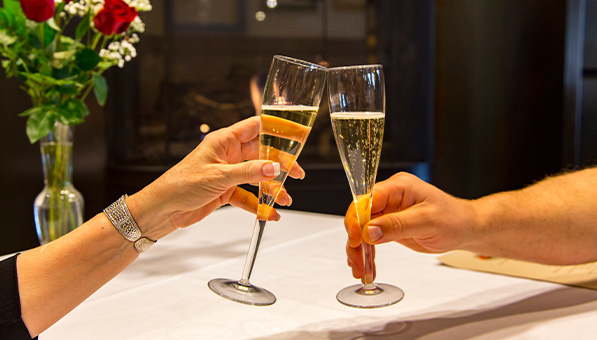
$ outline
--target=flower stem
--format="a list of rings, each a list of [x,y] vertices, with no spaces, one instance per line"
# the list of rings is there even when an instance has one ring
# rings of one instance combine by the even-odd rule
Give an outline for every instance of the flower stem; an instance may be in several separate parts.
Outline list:
[[[45,49],[45,45],[44,30],[43,24],[39,24],[37,25],[39,32],[39,37],[42,49],[43,50]]]
[[[103,35],[100,33],[96,33],[92,44],[91,47],[91,49],[95,49],[99,41]]]

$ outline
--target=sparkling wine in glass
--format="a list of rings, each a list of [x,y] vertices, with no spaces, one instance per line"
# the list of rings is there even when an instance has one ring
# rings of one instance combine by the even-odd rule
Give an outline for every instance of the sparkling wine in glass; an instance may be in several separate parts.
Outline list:
[[[383,70],[381,65],[346,66],[328,69],[328,85],[331,121],[337,145],[349,183],[361,228],[370,220],[371,214],[372,190],[374,185],[382,147],[385,118],[385,92]],[[403,290],[390,284],[375,283],[374,246],[362,242],[362,249],[365,272],[362,283],[349,286],[341,290],[337,295],[338,301],[351,307],[366,308],[382,307],[396,303],[404,297]]]
[[[316,64],[288,57],[276,55],[273,59],[264,90],[263,103],[261,110],[260,140],[259,159],[275,161],[280,164],[280,175],[273,179],[259,184],[259,203],[257,215],[241,280],[225,279],[213,279],[208,284],[209,288],[217,294],[230,300],[250,305],[272,305],[277,298],[269,291],[253,285],[249,281],[267,220],[277,197],[289,172],[300,153],[315,121],[326,80],[326,69]]]

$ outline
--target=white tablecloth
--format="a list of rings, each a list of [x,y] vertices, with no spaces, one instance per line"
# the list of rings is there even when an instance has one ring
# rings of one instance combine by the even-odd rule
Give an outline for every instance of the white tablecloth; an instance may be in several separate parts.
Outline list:
[[[267,226],[251,279],[253,284],[266,288],[276,295],[278,300],[274,305],[265,307],[248,306],[221,298],[209,290],[206,282],[215,277],[240,278],[254,222],[254,216],[235,208],[225,206],[195,226],[176,232],[161,240],[128,268],[40,336],[40,340],[99,339],[295,339],[531,339],[597,339],[597,291],[523,279],[450,268],[439,264],[435,255],[419,254],[394,243],[377,247],[378,282],[394,283],[406,292],[404,300],[390,307],[364,310],[347,307],[335,301],[336,291],[355,282],[346,263],[343,217],[284,210],[280,210],[283,219]]]

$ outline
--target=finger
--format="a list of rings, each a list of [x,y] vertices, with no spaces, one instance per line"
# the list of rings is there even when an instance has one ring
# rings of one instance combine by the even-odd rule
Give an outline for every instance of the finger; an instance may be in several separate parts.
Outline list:
[[[372,199],[371,212],[372,216],[374,215],[396,211],[398,211],[400,206],[400,202],[396,202],[402,196],[402,192],[392,183],[387,181],[383,181],[375,184],[372,195]],[[397,206],[393,207],[392,204],[398,204]]]
[[[270,214],[268,218],[268,221],[279,221],[281,217],[280,215],[275,208],[273,208],[270,210]]]
[[[348,242],[351,247],[355,248],[360,246],[362,242],[362,238],[361,237],[362,233],[359,221],[358,220],[354,203],[351,203],[346,213],[344,222],[345,226],[348,236]]]
[[[298,179],[304,179],[306,174],[304,170],[298,163],[294,163],[290,170],[289,170],[288,174],[291,178]]]
[[[232,205],[254,214],[257,214],[258,204],[258,198],[252,193],[240,187],[236,187],[229,200],[229,203]],[[280,218],[280,216],[275,209],[272,209],[269,217],[268,218],[269,221],[278,221]]]
[[[363,261],[362,248],[360,245],[356,248],[351,246],[347,243],[346,251],[349,263],[351,264],[353,277],[360,280],[364,275],[364,266]]]
[[[260,119],[257,115],[249,118],[242,120],[228,127],[229,131],[237,138],[239,142],[244,143],[248,142],[256,138],[259,134]]]
[[[433,186],[412,174],[404,172],[399,172],[387,180],[376,184],[374,190],[374,198],[372,204],[372,214],[382,212],[386,214],[404,210],[412,206],[425,201],[428,197],[430,191],[432,191]]]
[[[256,138],[241,144],[241,149],[242,159],[245,160],[249,160],[258,159],[259,157],[259,139],[257,136]]]
[[[369,221],[362,231],[362,237],[364,241],[370,244],[378,244],[410,238],[421,238],[428,230],[429,220],[424,209],[411,208],[403,211],[384,215]]]
[[[280,205],[286,206],[290,206],[292,203],[292,197],[289,195],[284,187],[282,187],[277,197],[276,198],[276,203]]]
[[[384,214],[396,212],[404,209],[417,203],[418,195],[417,196],[418,190],[413,190],[413,185],[417,184],[417,188],[420,184],[418,182],[424,183],[422,180],[411,174],[405,172],[401,172],[396,174],[384,181],[376,183],[373,190],[373,197],[371,211],[372,215],[378,214],[383,212]]]
[[[264,160],[255,160],[234,164],[224,164],[220,165],[222,172],[221,180],[225,183],[225,185],[230,187],[242,184],[266,181],[274,178],[280,174],[280,164],[278,163]]]

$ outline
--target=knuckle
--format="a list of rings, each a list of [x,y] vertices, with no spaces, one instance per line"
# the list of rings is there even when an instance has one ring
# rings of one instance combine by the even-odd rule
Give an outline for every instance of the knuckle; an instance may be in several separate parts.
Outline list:
[[[406,226],[403,220],[396,214],[392,214],[391,216],[390,223],[390,232],[393,237],[399,237],[404,231],[406,227]]]
[[[244,177],[243,182],[251,182],[253,179],[253,172],[254,174],[253,168],[250,163],[246,162],[244,164]]]

